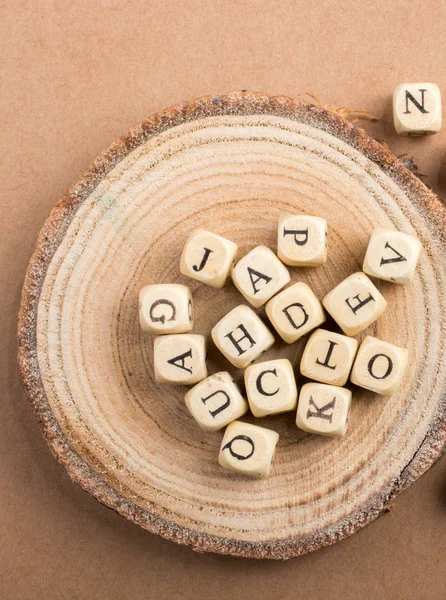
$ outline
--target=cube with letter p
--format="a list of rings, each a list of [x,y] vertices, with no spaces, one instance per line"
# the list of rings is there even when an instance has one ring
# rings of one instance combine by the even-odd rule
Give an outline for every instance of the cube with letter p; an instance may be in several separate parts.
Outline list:
[[[278,255],[282,262],[290,266],[313,267],[321,265],[326,262],[327,254],[327,224],[325,219],[313,216],[287,214],[280,217],[278,229]]]

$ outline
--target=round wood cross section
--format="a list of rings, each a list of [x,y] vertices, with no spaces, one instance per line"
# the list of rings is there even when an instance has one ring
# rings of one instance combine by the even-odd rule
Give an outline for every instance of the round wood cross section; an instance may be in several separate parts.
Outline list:
[[[101,155],[59,202],[42,229],[25,280],[19,322],[19,361],[22,380],[51,450],[65,466],[71,478],[100,501],[146,529],[194,549],[257,558],[287,559],[338,541],[372,521],[403,490],[436,461],[446,440],[445,358],[446,302],[445,254],[445,210],[434,194],[379,143],[336,115],[301,101],[238,91],[223,97],[206,97],[168,109],[138,125]],[[291,268],[292,281],[306,281],[320,298],[347,276],[360,270],[370,234],[375,227],[390,227],[416,235],[424,245],[414,281],[406,287],[378,281],[378,287],[389,303],[386,313],[364,333],[409,349],[410,363],[401,391],[387,399],[356,387],[347,435],[337,440],[308,434],[296,428],[294,412],[254,421],[277,431],[281,436],[269,479],[251,480],[222,469],[216,461],[223,433],[207,434],[199,428],[184,406],[185,387],[155,384],[152,366],[153,338],[141,331],[138,320],[138,291],[149,283],[186,283],[192,287],[195,305],[195,332],[209,336],[212,326],[229,310],[245,301],[230,282],[220,291],[180,276],[179,260],[187,235],[200,226],[237,242],[240,256],[261,243],[275,250],[278,216],[285,211],[321,216],[329,223],[328,263],[318,268]],[[289,345],[278,341],[263,358],[290,358],[297,371],[305,340]],[[233,369],[209,342],[209,371],[228,370],[240,381],[243,373]]]

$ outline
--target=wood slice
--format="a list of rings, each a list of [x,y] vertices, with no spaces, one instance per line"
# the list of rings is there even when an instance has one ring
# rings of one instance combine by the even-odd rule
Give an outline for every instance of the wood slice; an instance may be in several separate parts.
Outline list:
[[[336,115],[288,98],[241,92],[222,97],[207,97],[169,109],[141,123],[97,159],[84,177],[69,190],[52,212],[41,233],[26,276],[18,328],[20,374],[49,446],[73,479],[97,499],[148,530],[195,549],[248,557],[286,559],[341,540],[375,519],[395,497],[435,462],[446,440],[445,355],[446,286],[445,269],[445,210],[432,192],[381,145]],[[155,385],[152,367],[152,337],[141,332],[138,322],[138,290],[149,283],[176,282],[191,285],[196,305],[196,332],[209,336],[211,327],[242,299],[232,284],[219,291],[180,276],[179,257],[185,240],[193,228],[204,227],[238,242],[242,254],[261,243],[275,249],[276,223],[283,210],[325,216],[329,225],[329,258],[324,267],[292,270],[292,279],[306,281],[320,298],[347,276],[360,269],[369,237],[375,227],[393,227],[418,236],[424,248],[413,284],[404,287],[378,281],[377,285],[388,301],[388,311],[365,332],[410,350],[410,366],[401,391],[388,399],[356,388],[347,436],[331,440],[297,430],[292,413],[264,419],[259,422],[280,432],[280,443],[269,479],[255,482],[219,468],[217,456],[222,434],[205,434],[189,416],[183,400],[185,388]],[[287,357],[298,367],[304,341],[288,346],[278,341],[264,359]],[[209,371],[228,369],[240,377],[210,344]]]

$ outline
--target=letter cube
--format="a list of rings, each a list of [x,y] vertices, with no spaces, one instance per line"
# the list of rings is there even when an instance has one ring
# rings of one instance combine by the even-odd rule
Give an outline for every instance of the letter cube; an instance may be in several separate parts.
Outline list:
[[[182,385],[188,385],[197,383],[207,376],[205,339],[204,336],[195,334],[179,334],[157,337],[154,341],[154,364],[155,380],[159,383],[166,383]]]
[[[192,232],[185,245],[182,254],[180,262],[180,272],[184,275],[215,288],[222,288],[232,267],[239,247],[233,242],[225,238],[211,232],[202,229],[198,229]]]
[[[437,85],[430,83],[404,83],[397,86],[394,91],[393,98],[393,108],[394,124],[396,132],[400,135],[413,136],[419,136],[436,133],[440,131],[442,122],[442,115],[441,94]]]
[[[361,332],[372,323],[377,320],[387,307],[387,302],[369,278],[363,272],[358,272],[353,274],[340,283],[324,297],[322,303],[325,308],[338,324],[346,335],[353,336]]]
[[[247,367],[244,374],[247,397],[252,414],[256,417],[262,417],[271,414],[275,414],[290,411],[295,409],[297,405],[297,393],[296,382],[293,369],[289,360],[285,359],[278,359],[254,364]]]
[[[301,374],[306,377],[317,381],[336,386],[342,386],[347,382],[358,347],[358,342],[356,339],[321,329],[317,329],[310,337],[307,343],[302,356],[300,367]]]
[[[298,282],[287,288],[269,300],[265,307],[266,313],[273,326],[284,341],[290,344],[294,342],[325,321],[325,314],[322,305],[309,286],[302,282]]]
[[[303,385],[300,392],[296,420],[296,425],[301,429],[308,432],[333,437],[343,436],[346,432],[352,396],[351,391],[345,388],[328,385],[320,383],[308,383]]]
[[[366,336],[361,344],[355,361],[353,367],[350,379],[354,384],[377,393],[385,395],[391,395],[399,389],[408,361],[408,350],[383,341],[371,336]]]
[[[211,332],[212,339],[217,347],[232,365],[238,368],[244,368],[274,344],[274,337],[254,311],[249,307],[245,305],[239,305],[223,317],[213,328]]]
[[[241,394],[239,389],[232,377],[228,372],[221,372],[210,376],[200,382],[186,393],[185,398],[185,402],[187,407],[198,424],[204,430],[210,432],[215,432],[245,414],[248,410],[248,404]]]
[[[383,228],[378,228],[373,231],[366,253],[363,266],[363,271],[368,275],[384,280],[400,284],[408,284],[413,278],[421,249],[421,242],[415,237],[408,234]]]
[[[291,279],[288,271],[273,252],[268,248],[264,246],[258,246],[252,250],[239,261],[234,268],[232,274],[232,278],[235,285],[250,304],[257,308],[261,306],[288,283]]]
[[[313,267],[321,265],[325,263],[327,258],[327,224],[325,219],[313,216],[288,214],[280,217],[278,229],[278,256],[283,263],[290,266]]]
[[[259,478],[266,478],[270,471],[271,465],[279,438],[279,434],[272,430],[239,421],[233,421],[226,429],[222,442],[219,455],[219,464],[223,467],[237,472],[243,475]]]
[[[142,330],[154,334],[163,334],[184,333],[190,331],[193,327],[193,308],[192,295],[190,290],[187,286],[178,284],[159,284],[155,285],[148,285],[141,289],[139,296],[139,317]]]

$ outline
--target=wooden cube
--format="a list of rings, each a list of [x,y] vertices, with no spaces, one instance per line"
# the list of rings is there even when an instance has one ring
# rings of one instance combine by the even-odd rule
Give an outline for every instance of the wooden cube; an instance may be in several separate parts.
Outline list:
[[[142,330],[154,334],[161,334],[184,333],[190,331],[193,327],[193,304],[191,291],[187,286],[178,284],[158,284],[156,285],[148,285],[141,289],[139,296],[139,319]]]
[[[226,429],[222,442],[218,459],[221,466],[247,476],[259,478],[266,478],[269,473],[279,438],[279,434],[272,430],[239,421],[233,421]]]
[[[308,285],[302,282],[298,282],[278,294],[268,301],[265,308],[266,313],[274,328],[285,342],[290,343],[294,342],[325,321],[325,314],[321,303]]]
[[[274,344],[274,337],[254,311],[249,307],[245,305],[239,305],[223,317],[213,328],[211,332],[212,339],[217,347],[227,359],[230,363],[239,368],[244,368]]]
[[[394,124],[396,132],[400,135],[413,136],[420,136],[437,133],[441,130],[442,118],[441,93],[437,85],[430,83],[405,83],[397,86],[394,91],[393,98],[393,108]]]
[[[363,265],[363,271],[367,274],[374,277],[391,282],[401,284],[408,284],[413,278],[421,249],[421,242],[415,237],[408,234],[383,228],[379,228],[374,230],[370,239]]]
[[[154,342],[154,364],[155,380],[159,383],[166,383],[182,385],[190,385],[196,383],[207,377],[205,337],[201,335],[193,334],[179,334],[157,337]]]
[[[385,395],[391,395],[399,389],[408,363],[408,350],[383,341],[371,336],[366,336],[361,344],[355,361],[353,367],[350,379],[354,384],[377,393]]]
[[[320,383],[308,383],[302,386],[299,396],[298,406],[296,420],[296,425],[301,429],[308,432],[333,437],[343,436],[346,432],[352,396],[351,391],[345,388],[328,385]]]
[[[377,320],[387,307],[387,302],[369,278],[363,272],[357,272],[347,278],[339,284],[324,297],[322,303],[325,308],[338,324],[346,335],[353,336],[361,332],[372,323]]]
[[[200,382],[185,394],[185,400],[186,405],[194,418],[202,429],[209,432],[214,432],[222,428],[243,415],[248,411],[248,403],[242,395],[236,383],[228,372],[221,372],[210,376]]]
[[[325,263],[327,258],[327,224],[324,218],[312,216],[287,214],[280,217],[278,229],[278,256],[283,263],[290,266],[313,267],[321,265]]]
[[[184,247],[180,262],[180,270],[182,274],[212,287],[217,288],[223,288],[234,261],[239,247],[233,242],[225,238],[211,232],[201,229],[196,229],[189,237]]]
[[[343,386],[348,380],[353,363],[358,347],[358,342],[356,339],[321,329],[317,329],[310,337],[307,343],[302,356],[300,367],[301,374],[308,378],[324,383],[336,386]]]
[[[237,263],[232,272],[232,278],[235,285],[246,299],[249,302],[255,307],[260,307],[289,282],[290,278],[289,272],[273,252],[268,248],[264,246],[258,246],[252,250]]]
[[[254,364],[247,367],[244,377],[247,395],[251,412],[256,417],[261,417],[271,414],[287,412],[295,409],[297,405],[297,391],[296,382],[293,369],[289,360],[285,359],[278,359]]]

